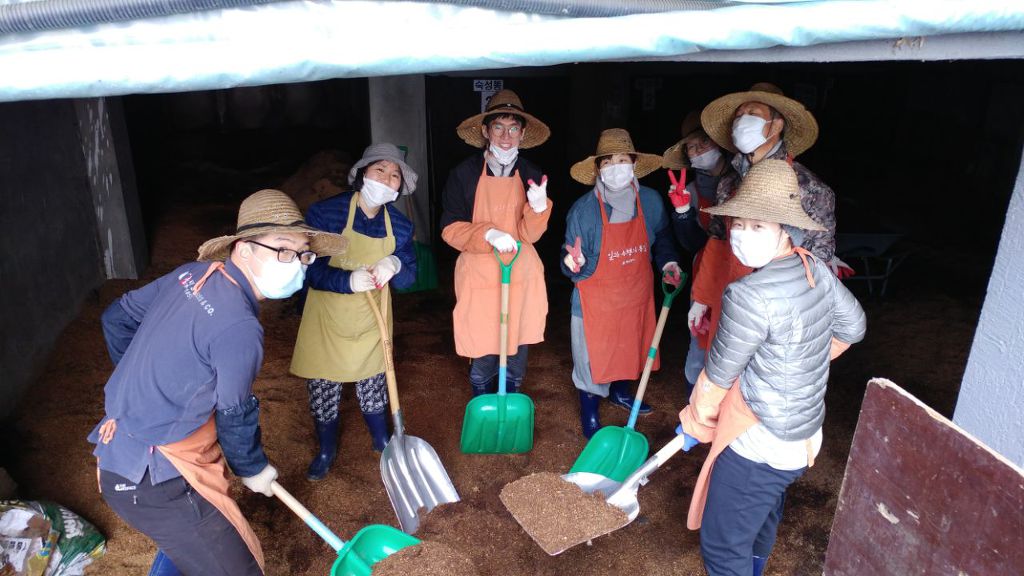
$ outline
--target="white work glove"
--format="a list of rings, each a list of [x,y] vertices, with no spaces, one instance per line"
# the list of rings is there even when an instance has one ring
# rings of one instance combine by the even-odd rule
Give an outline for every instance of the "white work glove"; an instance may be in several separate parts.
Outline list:
[[[688,313],[687,319],[691,333],[695,334],[708,332],[705,320],[708,312],[708,306],[699,302],[694,301]]]
[[[854,276],[855,272],[853,268],[835,255],[829,263],[829,266],[833,273],[841,280]]]
[[[508,233],[492,228],[485,233],[485,240],[489,243],[500,253],[516,252],[517,248],[516,240]]]
[[[243,484],[253,492],[263,494],[268,497],[274,496],[271,486],[272,482],[277,479],[278,475],[277,469],[268,463],[263,470],[253,476],[241,478]]]
[[[682,278],[682,271],[677,262],[672,261],[665,264],[662,269],[663,274],[662,281],[666,284],[676,287],[680,285]]]
[[[566,267],[575,274],[579,273],[582,268],[585,264],[586,260],[582,252],[581,245],[581,237],[576,236],[574,245],[565,245],[567,253],[563,261]]]
[[[350,288],[353,293],[363,292],[375,289],[377,286],[373,275],[366,268],[360,268],[350,272]]]
[[[376,288],[381,288],[389,282],[401,269],[402,265],[400,260],[395,255],[390,255],[381,259],[368,269],[368,270],[375,280]]]
[[[529,188],[527,191],[527,198],[530,205],[535,213],[542,213],[547,207],[547,195],[546,188],[548,180],[547,176],[543,175],[539,186],[531,179],[528,180]]]

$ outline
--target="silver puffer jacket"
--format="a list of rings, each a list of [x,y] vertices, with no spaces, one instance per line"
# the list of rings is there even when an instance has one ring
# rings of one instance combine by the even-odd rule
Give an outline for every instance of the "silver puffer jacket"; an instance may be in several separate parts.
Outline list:
[[[825,264],[812,257],[807,258],[815,281],[815,288],[810,287],[800,257],[795,254],[775,261],[729,285],[723,296],[721,320],[705,368],[708,379],[726,389],[741,375],[741,392],[747,403],[766,428],[782,440],[801,440],[811,437],[823,423],[825,410],[824,399],[829,372],[831,341],[833,337],[847,344],[858,343],[865,335],[866,319],[863,309],[850,291],[838,281]]]

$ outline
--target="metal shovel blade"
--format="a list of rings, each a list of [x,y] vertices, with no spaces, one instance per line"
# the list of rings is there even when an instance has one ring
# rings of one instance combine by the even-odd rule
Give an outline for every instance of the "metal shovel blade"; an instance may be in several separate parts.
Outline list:
[[[584,492],[591,493],[599,491],[606,496],[605,501],[623,511],[627,517],[627,521],[619,526],[593,536],[595,538],[619,529],[629,524],[639,516],[640,508],[637,496],[639,485],[647,483],[647,477],[687,444],[688,435],[679,434],[653,455],[621,483],[602,475],[588,472],[579,472],[563,475],[562,478],[579,486]]]
[[[393,436],[383,451],[381,458],[381,474],[389,497],[403,531],[409,534],[415,533],[419,526],[419,510],[424,509],[428,512],[440,504],[458,502],[459,496],[436,452],[429,444],[420,438],[403,434]]]
[[[637,496],[639,486],[642,482],[642,478],[630,478],[626,483],[617,481],[602,475],[588,472],[577,472],[563,475],[562,479],[577,485],[586,493],[593,493],[599,491],[604,495],[607,503],[618,508],[627,514],[628,520],[623,526],[635,520],[640,511]]]

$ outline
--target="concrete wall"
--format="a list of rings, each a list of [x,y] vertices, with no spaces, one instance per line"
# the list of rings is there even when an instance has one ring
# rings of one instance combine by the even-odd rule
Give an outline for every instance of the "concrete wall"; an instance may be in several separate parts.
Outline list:
[[[1008,209],[999,247],[961,388],[953,420],[960,426],[1018,465],[1024,468],[1024,331],[1024,245],[1024,157]]]
[[[373,143],[388,142],[408,148],[407,162],[418,175],[417,188],[411,198],[400,198],[397,202],[398,207],[413,221],[417,241],[426,244],[431,244],[431,209],[429,183],[427,176],[428,142],[427,138],[425,84],[423,75],[369,78],[369,98],[371,139]]]
[[[0,304],[0,419],[9,415],[35,375],[39,372],[57,336],[76,315],[85,296],[104,281],[96,232],[96,216],[90,192],[74,105],[70,100],[0,103],[0,255],[0,282],[5,292]]]

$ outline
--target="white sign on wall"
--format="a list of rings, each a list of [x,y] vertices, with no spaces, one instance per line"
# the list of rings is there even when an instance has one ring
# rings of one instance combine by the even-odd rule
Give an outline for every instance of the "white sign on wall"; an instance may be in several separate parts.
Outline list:
[[[489,80],[485,79],[477,79],[473,81],[473,87],[474,91],[479,92],[481,96],[481,112],[485,111],[491,97],[497,92],[503,89],[503,80],[499,79],[493,79]]]

